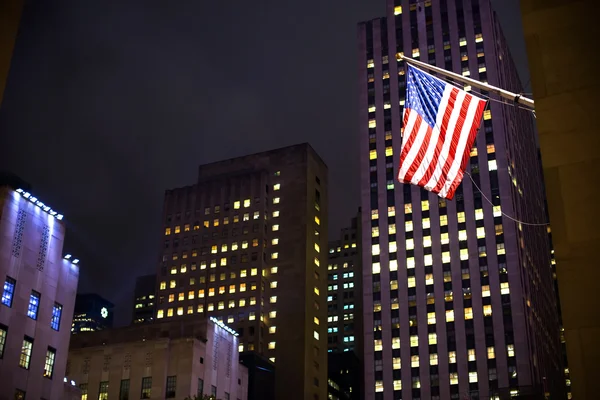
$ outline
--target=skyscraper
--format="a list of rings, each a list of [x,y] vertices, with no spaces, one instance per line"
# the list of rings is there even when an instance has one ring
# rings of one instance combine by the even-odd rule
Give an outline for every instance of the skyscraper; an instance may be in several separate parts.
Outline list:
[[[327,298],[327,167],[308,143],[279,149],[200,166],[197,184],[166,191],[163,212],[163,237],[157,274],[158,288],[157,319],[216,317],[240,333],[239,351],[253,351],[266,356],[276,365],[275,398],[304,399],[325,399],[327,387]]]
[[[0,173],[0,281],[2,285],[2,294],[0,304],[0,399],[44,398],[51,400],[63,400],[64,382],[70,336],[70,331],[79,274],[78,260],[62,253],[65,234],[65,226],[61,215],[30,193],[29,186],[16,178]]]
[[[112,328],[113,323],[114,305],[106,299],[95,293],[88,293],[86,294],[78,294],[76,299],[71,332],[76,333],[97,331]]]
[[[545,223],[544,194],[531,114],[512,106],[490,101],[484,119],[467,168],[482,192],[466,177],[453,201],[446,201],[415,186],[398,184],[396,179],[401,141],[401,121],[405,90],[405,65],[397,60],[398,53],[519,93],[522,87],[496,17],[487,0],[447,0],[431,1],[387,0],[387,17],[359,24],[360,143],[363,243],[363,298],[365,337],[364,356],[366,399],[420,399],[463,398],[468,395],[496,399],[512,395],[549,392],[558,398],[564,394],[558,322],[550,264],[550,252],[546,227],[516,223],[505,215],[530,223]]]

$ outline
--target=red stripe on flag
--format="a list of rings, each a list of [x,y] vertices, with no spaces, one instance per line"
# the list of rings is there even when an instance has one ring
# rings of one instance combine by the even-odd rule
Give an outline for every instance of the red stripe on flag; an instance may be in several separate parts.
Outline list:
[[[400,157],[400,169],[404,162],[407,155],[416,139],[418,131],[419,131],[422,120],[421,115],[417,114],[417,117],[413,126],[413,128],[409,133],[408,131],[409,136],[406,143],[404,145]],[[409,182],[402,177],[401,179],[406,182]],[[404,130],[404,135],[408,134]],[[409,112],[415,112],[410,110],[409,110]],[[405,119],[408,120],[408,118]]]
[[[448,179],[448,174],[454,161],[456,155],[457,149],[461,135],[462,128],[464,124],[469,106],[472,96],[466,95],[462,103],[459,116],[454,130],[452,133],[451,142],[448,156],[445,162],[442,173],[438,182],[432,190],[435,193],[439,193]]]
[[[412,179],[415,173],[424,159],[431,140],[432,132],[433,131],[431,126],[427,125],[427,130],[417,153],[405,176],[404,180],[409,183]]]
[[[452,199],[456,190],[458,186],[461,182],[470,156],[470,151],[472,147],[476,137],[477,132],[481,123],[481,119],[486,103],[485,101],[476,100],[478,102],[474,120],[473,121],[463,156],[457,175],[454,180],[448,191],[446,198],[450,200]]]
[[[439,157],[445,141],[449,121],[456,102],[456,100],[459,90],[454,87],[451,91],[441,124],[440,131],[433,156],[429,167],[424,175],[417,185],[421,186],[425,186],[429,181],[435,171],[436,167],[440,161]]]

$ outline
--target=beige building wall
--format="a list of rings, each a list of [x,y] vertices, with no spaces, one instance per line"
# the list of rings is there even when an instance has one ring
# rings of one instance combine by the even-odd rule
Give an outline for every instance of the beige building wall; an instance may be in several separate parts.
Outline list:
[[[596,384],[600,375],[600,298],[596,295],[600,290],[600,264],[597,253],[600,236],[600,214],[596,211],[600,194],[596,183],[600,174],[600,133],[597,120],[597,99],[600,88],[598,73],[597,39],[600,35],[597,13],[597,2],[590,0],[577,1],[555,0],[521,0],[521,6],[536,112],[557,267],[557,273],[568,359],[572,382],[573,399],[598,399]]]
[[[82,400],[100,399],[101,382],[108,382],[108,399],[120,398],[121,388],[127,380],[129,399],[162,399],[169,398],[181,400],[188,396],[200,394],[213,394],[213,387],[219,399],[247,400],[248,374],[246,367],[240,364],[237,351],[238,341],[237,337],[211,322],[207,323],[187,322],[175,322],[171,323],[153,324],[80,334],[74,339],[69,356],[68,379],[73,380],[82,392]],[[167,378],[171,376],[176,376],[176,385],[174,397],[167,397]],[[152,377],[150,397],[142,397],[142,380],[147,377]]]
[[[63,400],[63,382],[67,360],[73,311],[80,268],[63,258],[63,246],[65,234],[65,224],[7,186],[0,186],[0,292],[8,279],[14,280],[14,292],[10,306],[0,302],[0,333],[5,339],[0,358],[0,400],[14,399],[17,390],[24,392],[29,399]],[[25,336],[34,340],[28,368],[20,367],[22,347]],[[35,320],[27,315],[32,290],[40,294],[39,308]],[[43,377],[48,348],[55,349],[55,361],[51,377]],[[51,321],[55,303],[62,307],[58,330],[51,328]]]

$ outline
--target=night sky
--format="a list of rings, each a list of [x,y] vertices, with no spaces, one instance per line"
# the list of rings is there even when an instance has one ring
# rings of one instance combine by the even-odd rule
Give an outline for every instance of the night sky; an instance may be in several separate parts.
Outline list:
[[[8,169],[33,185],[33,193],[50,206],[64,213],[68,229],[65,249],[82,259],[79,292],[97,292],[117,304],[117,323],[129,323],[135,276],[155,272],[160,235],[160,217],[164,190],[195,183],[197,165],[308,141],[326,161],[330,172],[330,234],[336,234],[358,208],[357,52],[356,23],[385,15],[385,0],[323,0],[298,1],[282,0],[236,1],[132,1],[98,2],[74,0],[55,2],[27,1],[0,115],[0,169]],[[528,79],[518,4],[518,0],[493,0],[525,83]]]

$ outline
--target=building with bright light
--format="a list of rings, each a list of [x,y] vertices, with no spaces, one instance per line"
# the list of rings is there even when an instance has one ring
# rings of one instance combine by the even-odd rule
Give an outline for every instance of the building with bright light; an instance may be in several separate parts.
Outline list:
[[[65,235],[64,217],[32,194],[29,186],[14,176],[0,173],[0,280],[3,284],[0,306],[0,400],[31,398],[35,399],[62,400],[65,389],[64,379],[69,345],[71,320],[73,313],[79,274],[78,260],[68,255],[63,257],[63,246]]]
[[[71,331],[75,334],[83,332],[90,332],[112,328],[113,323],[114,305],[110,302],[94,292],[87,294],[78,294],[76,298],[75,307]]]
[[[75,381],[81,391],[82,399],[169,399],[182,400],[190,396],[213,395],[220,399],[247,400],[248,371],[239,361],[237,332],[217,321],[205,319],[201,321],[184,320],[145,324],[134,324],[127,327],[93,332],[72,336],[66,379]]]
[[[136,283],[134,291],[134,304],[132,318],[134,323],[143,323],[152,322],[155,317],[156,301],[155,297],[156,281],[156,274],[141,276],[136,279]]]
[[[275,363],[275,398],[298,399],[325,399],[327,395],[327,214],[328,199],[327,166],[307,143],[200,166],[196,184],[166,191],[163,210],[162,240],[157,271],[157,321],[183,318],[198,319],[212,316],[233,327],[240,334],[239,351],[257,352]]]
[[[387,17],[361,23],[358,27],[360,103],[359,116],[363,242],[363,279],[365,392],[367,399],[440,399],[473,397],[494,399],[549,393],[557,398],[566,397],[559,336],[559,327],[546,227],[516,223],[504,215],[532,223],[546,223],[542,172],[537,156],[536,137],[531,114],[510,105],[490,101],[467,167],[480,190],[466,176],[453,201],[446,201],[415,186],[398,184],[396,178],[401,144],[402,110],[405,99],[405,65],[396,58],[401,54],[519,93],[521,84],[497,19],[487,0],[449,0],[429,1],[387,0]]]

